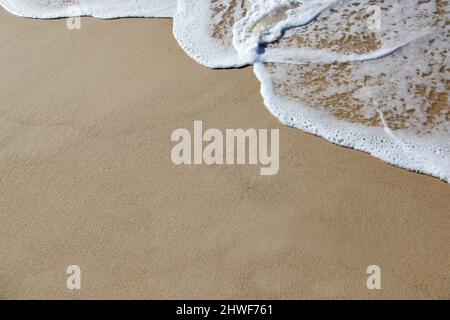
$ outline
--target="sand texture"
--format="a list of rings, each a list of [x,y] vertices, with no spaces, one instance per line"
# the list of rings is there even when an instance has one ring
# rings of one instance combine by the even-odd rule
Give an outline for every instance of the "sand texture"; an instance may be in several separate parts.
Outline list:
[[[171,20],[134,19],[102,20],[83,18],[81,31],[67,30],[64,20],[29,20],[13,16],[0,9],[0,299],[53,298],[59,299],[142,298],[288,298],[399,299],[450,298],[450,186],[438,179],[396,168],[363,153],[333,145],[322,139],[282,125],[266,110],[259,92],[259,84],[250,68],[235,70],[208,70],[189,58],[179,47],[171,33]],[[208,128],[278,128],[280,132],[280,170],[277,176],[261,176],[257,166],[175,166],[170,159],[172,131],[177,128],[192,128],[194,120],[201,120]],[[82,290],[72,292],[66,288],[67,265],[80,265],[82,272]],[[382,290],[366,289],[366,268],[374,263],[382,268]]]

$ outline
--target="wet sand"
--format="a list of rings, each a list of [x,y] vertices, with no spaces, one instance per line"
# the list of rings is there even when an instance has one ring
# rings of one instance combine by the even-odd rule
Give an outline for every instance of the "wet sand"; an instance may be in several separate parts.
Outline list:
[[[437,179],[391,166],[363,153],[333,145],[322,139],[282,125],[264,107],[256,78],[251,68],[235,70],[208,70],[189,58],[179,47],[171,34],[171,20],[127,19],[105,21],[83,17],[81,30],[67,30],[64,20],[42,21],[15,17],[0,9],[0,211],[0,298],[20,299],[29,298],[84,299],[120,298],[211,298],[376,299],[389,298],[400,299],[450,298],[450,186]],[[194,120],[201,120],[207,128],[278,128],[280,132],[280,170],[277,176],[260,176],[258,166],[177,166],[171,163],[171,132],[178,127],[192,129]],[[66,289],[66,267],[79,264],[82,271],[82,288],[78,292]],[[369,265],[379,265],[382,272],[382,290],[368,290],[366,269]]]

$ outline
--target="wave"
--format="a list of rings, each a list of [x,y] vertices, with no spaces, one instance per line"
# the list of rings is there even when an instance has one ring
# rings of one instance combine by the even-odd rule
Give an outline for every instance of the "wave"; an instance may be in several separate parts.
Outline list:
[[[447,0],[361,0],[357,2],[344,0],[108,0],[0,0],[0,5],[12,13],[26,17],[47,19],[82,15],[107,19],[125,17],[170,17],[174,19],[173,33],[180,45],[193,58],[209,68],[231,68],[252,65],[262,87],[261,92],[267,107],[282,123],[322,137],[334,143],[364,151],[391,164],[411,170],[432,175],[450,183],[450,112],[448,96],[450,87],[449,34],[449,4]]]

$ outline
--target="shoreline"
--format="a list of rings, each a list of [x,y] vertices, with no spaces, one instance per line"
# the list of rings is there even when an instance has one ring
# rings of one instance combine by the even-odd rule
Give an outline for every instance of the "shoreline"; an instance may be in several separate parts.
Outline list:
[[[192,299],[313,299],[408,299],[449,298],[448,261],[450,190],[446,182],[389,165],[362,152],[334,145],[320,138],[283,125],[267,111],[259,92],[259,84],[251,69],[209,70],[189,58],[174,40],[169,19],[132,19],[100,20],[83,17],[80,31],[68,31],[63,20],[31,20],[13,16],[0,9],[0,43],[6,44],[0,54],[0,69],[5,78],[0,90],[0,241],[0,298],[93,299],[115,298]],[[272,128],[280,130],[280,171],[270,178],[260,176],[258,166],[176,166],[170,161],[171,132],[178,128],[191,128],[194,120],[202,120],[207,128]],[[83,275],[82,290],[75,292],[66,289],[66,267],[73,264],[80,265]],[[365,287],[367,266],[378,264],[383,272],[382,290],[371,291]]]
[[[336,115],[332,115],[327,111],[314,109],[311,105],[307,107],[277,95],[274,89],[274,82],[264,62],[279,62],[275,60],[256,60],[252,63],[223,64],[211,63],[215,58],[200,57],[197,53],[197,47],[192,45],[188,37],[184,34],[183,27],[175,17],[174,8],[167,4],[164,10],[155,9],[151,5],[146,9],[152,11],[150,15],[140,17],[134,13],[129,16],[124,15],[122,19],[131,18],[171,18],[173,35],[179,45],[189,57],[205,67],[219,70],[236,69],[252,67],[256,77],[261,83],[260,90],[265,105],[270,113],[285,125],[322,138],[334,144],[364,152],[391,165],[413,172],[431,176],[450,184],[449,172],[445,157],[448,153],[448,146],[444,144],[445,138],[437,134],[423,137],[404,130],[393,130],[383,114],[380,110],[374,111],[379,114],[381,126],[363,125],[359,122],[338,120]],[[54,12],[42,9],[41,16],[43,20],[54,19],[64,19],[65,14],[72,19],[78,19],[84,17],[106,20],[121,19],[114,16],[110,19],[111,11],[99,12],[92,8],[81,11],[76,14],[68,13],[62,8],[53,8]],[[387,52],[373,52],[371,56],[363,59],[373,60],[393,53],[412,41],[425,37],[432,34],[428,31],[391,49]],[[40,14],[32,14],[33,10],[27,11],[23,7],[20,12],[9,3],[3,3],[4,9],[14,15],[35,19]]]

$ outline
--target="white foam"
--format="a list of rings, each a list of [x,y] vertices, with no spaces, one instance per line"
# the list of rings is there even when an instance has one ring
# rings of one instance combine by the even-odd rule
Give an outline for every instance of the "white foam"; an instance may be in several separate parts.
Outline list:
[[[266,105],[273,115],[284,124],[324,138],[336,144],[366,152],[386,162],[409,170],[423,173],[438,177],[444,181],[450,182],[450,142],[448,135],[437,135],[426,137],[412,135],[407,130],[394,132],[384,123],[385,127],[370,127],[360,124],[337,120],[329,114],[323,111],[312,109],[300,103],[295,103],[276,94],[273,86],[272,77],[263,63],[255,63],[254,68],[255,73],[261,83],[261,91]]]
[[[0,3],[5,9],[14,14],[25,17],[32,18],[50,19],[82,15],[83,16],[91,16],[104,19],[108,19],[122,17],[173,17],[176,10],[177,0],[71,0],[67,1],[57,0],[1,0]]]
[[[231,68],[254,64],[255,72],[262,85],[261,91],[268,109],[283,123],[323,137],[334,143],[364,151],[397,166],[432,175],[450,183],[450,113],[448,99],[450,77],[449,58],[450,46],[448,18],[449,4],[441,1],[361,0],[357,2],[350,0],[127,0],[0,0],[0,5],[14,14],[34,18],[56,18],[79,15],[103,18],[134,17],[174,17],[174,36],[184,50],[199,63],[211,68]],[[374,26],[369,24],[375,9],[378,5],[381,24]]]
[[[227,39],[219,39],[213,37],[213,7],[209,1],[187,0],[179,0],[177,10],[175,16],[173,29],[175,37],[181,46],[193,59],[206,66],[212,68],[230,68],[248,65],[251,61],[240,57],[237,50],[233,47],[232,42]]]
[[[310,22],[326,9],[337,2],[337,0],[309,1],[302,3],[300,7],[294,7],[296,1],[284,0],[274,1],[256,0],[251,2],[251,5],[246,15],[234,25],[234,36],[233,43],[240,56],[249,61],[254,62],[259,60],[258,48],[261,44],[274,42],[281,37],[282,33],[286,29],[304,25]]]
[[[343,63],[348,62],[358,62],[379,59],[389,55],[413,42],[433,33],[433,28],[427,28],[410,35],[409,35],[395,43],[390,47],[386,45],[366,54],[361,54],[351,53],[353,54],[338,53],[328,49],[294,48],[273,48],[267,49],[264,53],[260,55],[259,61],[267,63],[285,63],[294,64],[317,63],[329,63],[339,62]]]

